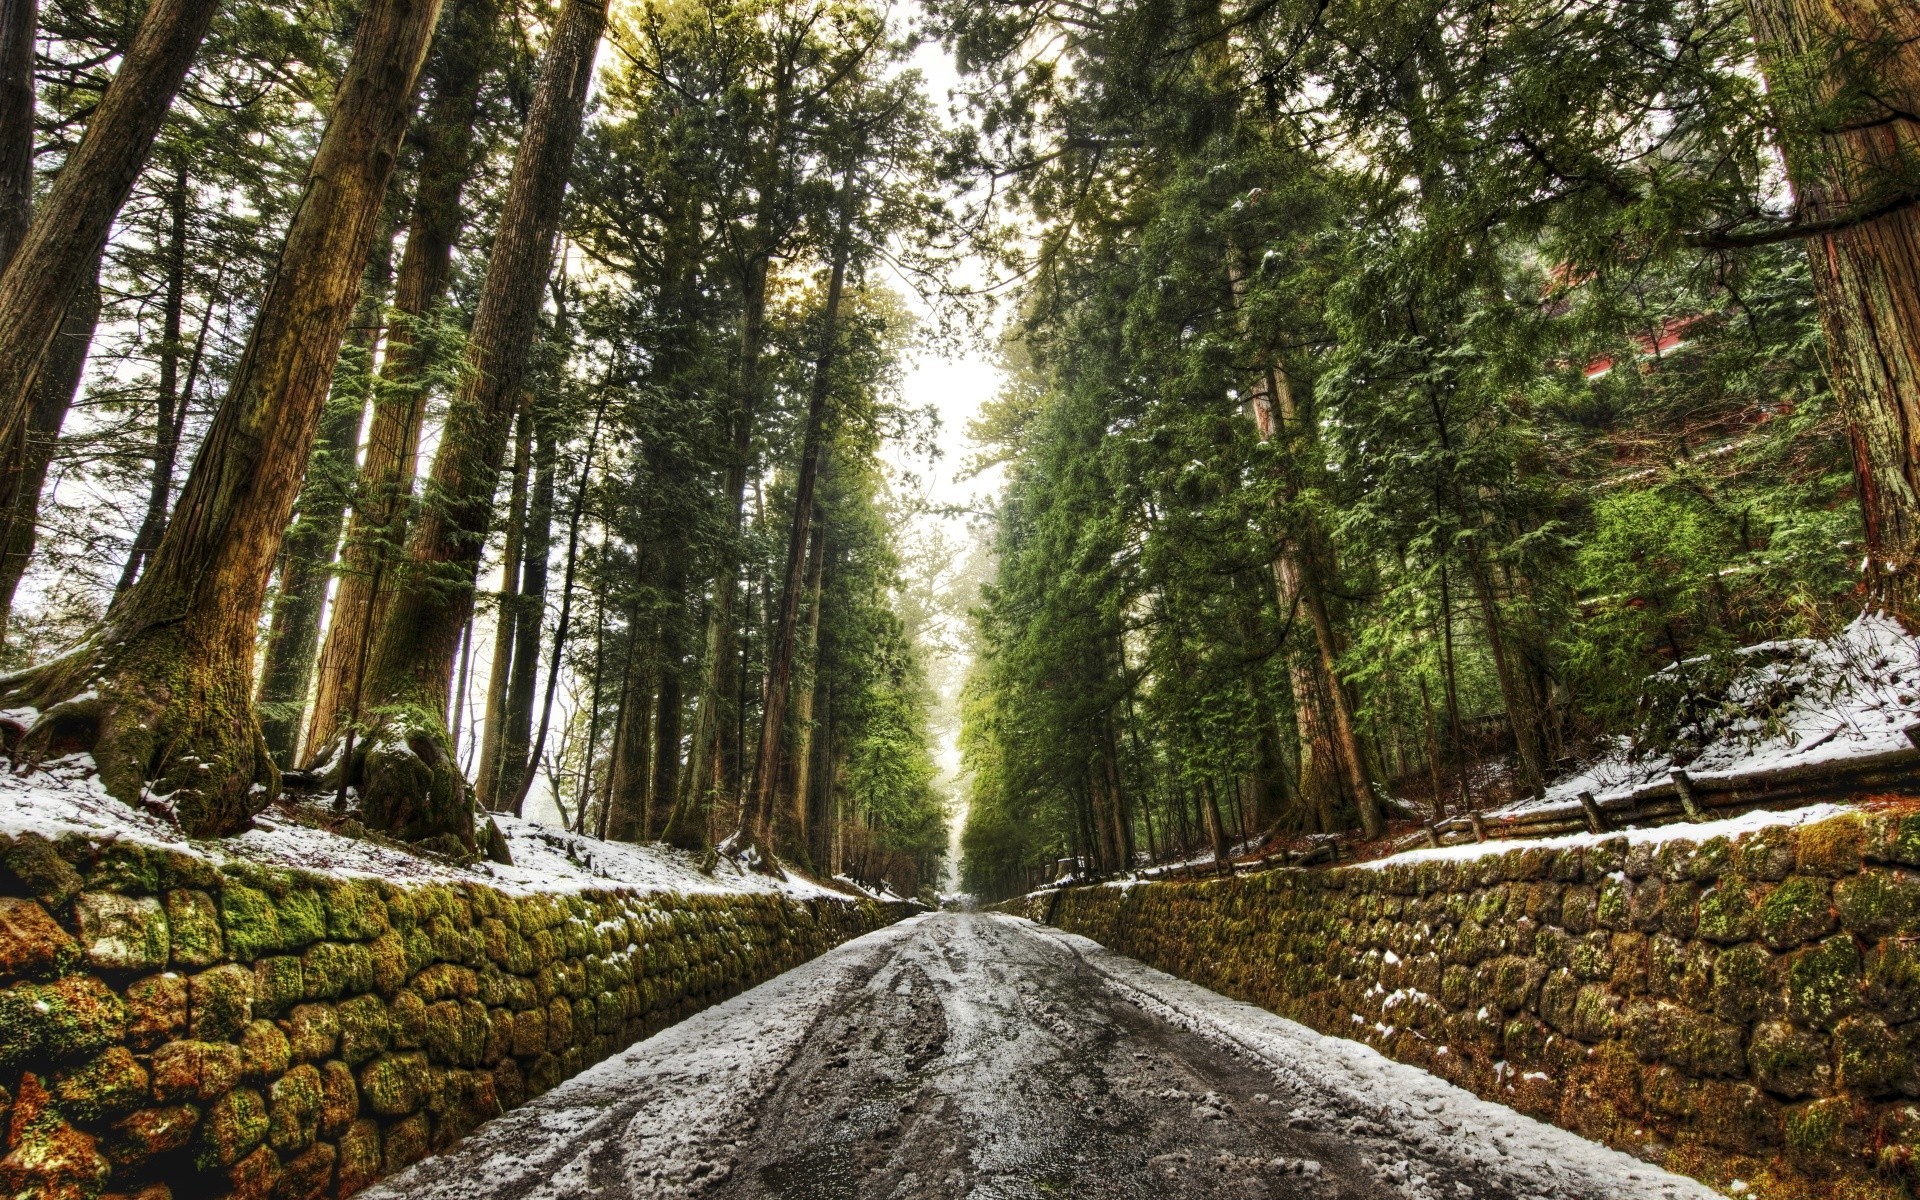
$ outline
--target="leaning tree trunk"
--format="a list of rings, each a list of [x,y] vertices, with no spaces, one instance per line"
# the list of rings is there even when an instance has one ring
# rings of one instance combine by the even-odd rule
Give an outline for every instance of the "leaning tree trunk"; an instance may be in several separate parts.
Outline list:
[[[372,358],[391,265],[391,227],[377,241],[343,352],[344,373],[336,372],[337,386],[324,414],[295,511],[296,522],[285,540],[278,593],[272,606],[257,703],[266,744],[277,763],[292,766],[312,679],[330,575],[344,525],[372,374]]]
[[[152,0],[120,66],[27,231],[0,276],[0,352],[0,444],[4,444],[25,421],[32,399],[34,378],[59,329],[64,312],[102,250],[113,221],[135,185],[168,110],[219,5],[219,0]]]
[[[1807,130],[1791,115],[1783,151],[1809,237],[1807,246],[1834,389],[1849,424],[1867,540],[1865,583],[1871,597],[1920,629],[1920,200],[1920,123],[1920,11],[1908,0],[1748,0],[1747,6],[1774,101],[1784,109],[1820,110]],[[1798,94],[1809,74],[1813,95]]]
[[[426,403],[429,348],[422,344],[420,327],[442,303],[451,280],[452,248],[466,217],[460,198],[477,165],[474,134],[480,87],[496,59],[499,23],[496,0],[457,0],[445,17],[426,71],[431,95],[415,130],[421,158],[404,252],[395,278],[393,308],[362,462],[340,561],[339,578],[316,671],[315,696],[304,745],[322,748],[332,745],[342,717],[353,705],[352,693],[386,601],[378,583],[391,584],[390,567],[405,537]]]
[[[70,304],[60,331],[35,383],[35,398],[22,436],[16,439],[0,480],[0,635],[10,621],[14,595],[29,563],[36,542],[40,500],[61,427],[77,395],[100,312],[101,298],[97,267]]]
[[[6,265],[26,234],[32,213],[35,116],[35,48],[38,0],[0,0],[0,270]]]
[[[851,224],[857,196],[854,174],[850,171],[844,186],[822,323],[821,343],[814,369],[799,467],[779,607],[769,648],[762,722],[750,796],[743,810],[736,850],[772,870],[774,800],[784,736],[800,604],[805,590],[806,554],[816,485],[825,451],[825,416],[839,344],[838,317],[844,289]]]
[[[169,220],[169,234],[164,254],[167,272],[162,304],[162,330],[158,364],[158,382],[147,502],[144,517],[136,532],[114,594],[129,590],[164,535],[177,462],[179,437],[184,409],[180,389],[180,368],[186,283],[188,174],[184,168],[178,171],[166,198]]]
[[[452,837],[472,846],[472,804],[448,737],[443,709],[460,636],[471,614],[476,576],[493,516],[493,499],[552,261],[561,208],[606,10],[606,0],[564,0],[554,28],[512,171],[465,355],[462,382],[448,413],[429,478],[430,505],[423,509],[410,532],[393,600],[372,642],[364,685],[365,709],[386,732],[369,738],[364,763],[345,765],[360,781],[364,819],[373,827],[407,838]]]
[[[31,762],[59,747],[89,747],[106,790],[128,803],[156,806],[194,837],[238,831],[278,791],[279,775],[265,749],[252,706],[253,651],[266,588],[304,471],[397,154],[416,79],[437,14],[439,0],[372,0],[361,17],[353,52],[254,328],[198,455],[161,545],[140,581],[113,604],[98,631],[64,657],[0,681],[8,705],[30,704],[41,713],[29,729],[11,731],[15,757]]]
[[[531,472],[532,445],[531,414],[523,404],[517,420],[501,570],[501,587],[496,596],[494,642],[482,723],[480,753],[476,774],[476,799],[483,809],[499,811],[498,798],[508,690],[516,641],[517,599]],[[353,667],[356,688],[365,664],[357,659]]]

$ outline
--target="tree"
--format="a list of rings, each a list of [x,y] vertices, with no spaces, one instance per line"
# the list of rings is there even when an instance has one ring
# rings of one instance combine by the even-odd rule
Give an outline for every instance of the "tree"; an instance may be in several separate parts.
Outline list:
[[[427,484],[427,502],[411,529],[393,603],[372,643],[357,707],[385,730],[361,743],[361,754],[341,756],[341,767],[360,782],[362,808],[370,825],[411,839],[446,838],[472,848],[471,801],[447,737],[444,702],[460,639],[471,614],[476,573],[492,518],[493,498],[552,260],[554,239],[606,11],[604,0],[566,0],[555,22],[493,244],[464,359],[462,382],[451,406]]]
[[[59,329],[65,310],[103,248],[111,223],[134,186],[173,99],[218,8],[217,0],[152,0],[119,69],[88,123],[87,131],[66,162],[0,277],[0,327],[10,331],[0,346],[0,443],[8,442],[26,421],[36,375]],[[8,19],[16,25],[27,18],[10,10]],[[18,104],[18,78],[11,84]]]
[[[98,632],[65,655],[5,680],[6,695],[35,706],[41,715],[19,735],[14,752],[30,761],[74,741],[91,749],[107,790],[127,803],[154,802],[192,836],[210,836],[241,828],[278,787],[278,772],[266,753],[252,706],[253,642],[267,583],[304,470],[394,163],[415,83],[438,12],[436,0],[377,0],[362,16],[355,47],[253,333],[152,562],[141,579],[115,602]],[[0,281],[0,309],[10,292]]]

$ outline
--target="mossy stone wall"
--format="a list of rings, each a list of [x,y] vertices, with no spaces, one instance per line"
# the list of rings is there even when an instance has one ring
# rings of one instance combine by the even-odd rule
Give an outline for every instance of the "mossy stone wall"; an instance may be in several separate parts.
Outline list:
[[[1212,881],[1085,887],[1032,895],[998,907],[1086,936],[1165,971],[1427,1069],[1483,1096],[1726,1188],[1739,1179],[1758,1197],[1909,1196],[1920,1173],[1920,874],[1920,816],[1868,814],[1708,840],[1517,849],[1468,860],[1318,871],[1285,870]]]
[[[634,1041],[850,939],[909,915],[906,905],[741,894],[685,895],[610,890],[522,897],[475,883],[400,886],[372,880],[213,863],[193,855],[135,845],[0,835],[0,1195],[12,1200],[88,1200],[105,1195],[167,1200],[222,1196],[279,1200],[345,1195],[434,1151]]]

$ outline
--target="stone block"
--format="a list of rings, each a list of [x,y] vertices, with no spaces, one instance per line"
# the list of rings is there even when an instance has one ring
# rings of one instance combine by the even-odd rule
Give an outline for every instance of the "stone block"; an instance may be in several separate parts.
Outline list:
[[[235,964],[227,964],[204,971],[189,978],[189,1027],[192,1038],[204,1041],[219,1041],[234,1038],[253,1018],[255,975],[249,968]]]
[[[0,896],[0,981],[60,974],[72,969],[80,960],[80,948],[70,935],[35,900]]]
[[[201,968],[217,964],[225,954],[225,943],[219,920],[219,910],[213,898],[205,892],[197,889],[175,888],[166,894],[166,907],[170,930],[172,963],[180,967]]]
[[[79,943],[90,966],[98,970],[147,971],[167,966],[171,940],[166,913],[160,902],[152,896],[129,896],[111,892],[87,891],[74,898],[73,911]]]

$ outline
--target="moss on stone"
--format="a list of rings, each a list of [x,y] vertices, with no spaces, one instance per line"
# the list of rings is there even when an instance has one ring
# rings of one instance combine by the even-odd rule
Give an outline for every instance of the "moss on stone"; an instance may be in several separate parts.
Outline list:
[[[386,1004],[376,996],[362,995],[343,1002],[334,1009],[340,1028],[340,1055],[348,1064],[356,1066],[386,1051],[392,1044],[392,1019]]]
[[[219,900],[220,917],[228,953],[237,962],[247,962],[282,949],[283,943],[278,914],[271,898],[266,892],[236,881],[228,881],[221,890]]]
[[[17,836],[0,860],[17,883],[17,890],[35,898],[55,912],[61,912],[85,884],[81,876],[57,851],[51,842],[37,834],[25,833]]]
[[[328,919],[326,900],[320,892],[307,887],[293,887],[277,901],[276,910],[283,948],[297,950],[327,937]]]
[[[90,966],[99,970],[144,971],[167,966],[170,942],[167,917],[161,903],[151,895],[129,896],[114,892],[86,891],[73,900],[73,914],[79,942]]]
[[[210,966],[220,961],[225,953],[225,944],[219,921],[218,909],[211,895],[197,889],[177,888],[166,893],[166,906],[170,929],[172,962],[179,966],[193,968]]]
[[[339,1154],[336,1170],[336,1191],[343,1196],[362,1189],[381,1174],[381,1138],[379,1126],[374,1120],[364,1118],[353,1122],[340,1139],[338,1147]]]
[[[98,1152],[96,1138],[76,1129],[60,1115],[38,1078],[30,1071],[22,1076],[19,1095],[9,1123],[7,1144],[9,1151],[0,1162],[0,1194],[12,1200],[79,1200],[99,1195],[111,1173],[111,1163]]]
[[[269,1146],[259,1145],[226,1171],[226,1181],[229,1189],[228,1200],[271,1200],[276,1197],[281,1168],[278,1158]]]
[[[230,1166],[245,1157],[264,1141],[269,1129],[269,1116],[265,1099],[257,1090],[242,1087],[228,1091],[212,1103],[201,1126],[195,1156],[196,1165],[203,1171]]]
[[[317,1200],[328,1193],[338,1156],[335,1147],[326,1143],[317,1143],[287,1160],[284,1164],[274,1190],[274,1200]]]
[[[1698,934],[1701,938],[1721,944],[1728,944],[1749,941],[1759,934],[1758,910],[1761,898],[1759,891],[1746,885],[1744,881],[1736,878],[1723,880],[1703,893],[1699,899],[1698,920]]]
[[[189,1031],[193,1038],[205,1041],[221,1041],[233,1038],[252,1020],[255,980],[253,971],[237,964],[224,964],[189,977]]]
[[[367,1110],[382,1117],[402,1116],[416,1111],[424,1103],[427,1081],[425,1057],[417,1053],[385,1054],[362,1067],[358,1075],[360,1095]]]
[[[1762,936],[1776,950],[1788,949],[1824,935],[1834,928],[1835,920],[1830,901],[1829,884],[1825,879],[1807,876],[1793,876],[1773,889],[1760,904],[1759,919]]]
[[[1846,1104],[1837,1098],[1811,1101],[1788,1109],[1783,1118],[1785,1140],[1789,1149],[1804,1155],[1814,1155],[1827,1151],[1837,1143],[1845,1122]]]
[[[125,1046],[113,1046],[76,1067],[55,1073],[53,1093],[65,1113],[80,1121],[94,1121],[137,1108],[149,1092],[150,1079],[148,1072]]]
[[[1810,1025],[1830,1028],[1835,1021],[1858,1008],[1862,1000],[1863,985],[1860,954],[1853,937],[1841,935],[1795,953],[1789,961],[1786,977],[1788,1012],[1795,1020]]]
[[[1715,957],[1712,968],[1711,999],[1713,1011],[1723,1019],[1743,1022],[1769,1014],[1773,1006],[1773,995],[1769,985],[1772,956],[1759,945],[1747,944],[1726,948]]]
[[[188,994],[186,980],[174,972],[164,972],[137,980],[125,989],[126,1039],[134,1049],[143,1051],[183,1034],[187,1026]]]
[[[1920,878],[1909,872],[1883,869],[1869,869],[1836,882],[1833,892],[1834,904],[1843,928],[1866,937],[1879,938],[1912,933],[1920,922]]]
[[[320,1003],[296,1005],[291,1011],[288,1022],[288,1033],[292,1057],[299,1061],[319,1061],[331,1057],[338,1047],[340,1032],[339,1020],[332,1006]]]
[[[276,1151],[286,1155],[296,1153],[315,1143],[323,1105],[322,1077],[319,1069],[310,1064],[302,1064],[291,1069],[274,1081],[268,1092],[269,1124],[268,1142]]]
[[[254,964],[254,1012],[266,1016],[277,1016],[306,997],[307,989],[303,962],[301,958],[290,955],[275,955],[257,959]]]
[[[323,942],[310,946],[304,954],[306,993],[308,999],[328,999],[368,991],[374,987],[375,979],[373,955],[368,947],[355,943]]]
[[[80,959],[80,947],[37,901],[12,897],[0,897],[0,982],[60,974],[72,969]]]
[[[0,1067],[39,1060],[58,1061],[94,1053],[125,1037],[126,1009],[123,1001],[94,976],[70,976],[44,984],[28,983],[0,990]]]
[[[326,936],[338,940],[361,941],[373,939],[387,932],[390,927],[387,907],[377,886],[369,880],[345,880],[332,883],[327,894],[327,921]]]
[[[238,1041],[243,1061],[243,1073],[249,1079],[267,1081],[286,1071],[291,1061],[290,1043],[286,1034],[272,1021],[256,1019],[248,1024],[239,1036]]]
[[[1847,813],[1830,819],[1799,827],[1792,832],[1796,851],[1794,868],[1799,872],[1835,877],[1851,874],[1861,868],[1866,842],[1866,825],[1858,814]]]
[[[211,1101],[226,1093],[239,1082],[243,1069],[243,1059],[239,1048],[229,1043],[216,1043],[182,1040],[165,1044],[155,1051],[151,1059],[151,1075],[155,1098],[163,1102],[181,1100]]]
[[[104,1145],[107,1155],[117,1167],[137,1168],[152,1158],[182,1149],[190,1142],[201,1118],[201,1110],[190,1103],[138,1109],[112,1124]]]
[[[160,891],[160,863],[159,852],[132,841],[113,840],[94,847],[86,871],[89,888],[128,894],[150,895]]]

